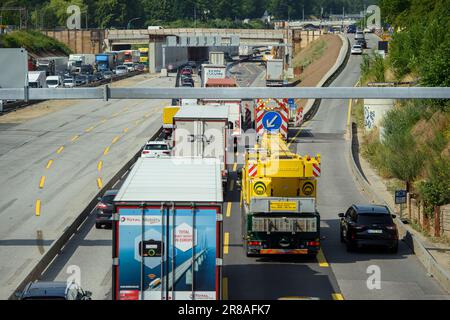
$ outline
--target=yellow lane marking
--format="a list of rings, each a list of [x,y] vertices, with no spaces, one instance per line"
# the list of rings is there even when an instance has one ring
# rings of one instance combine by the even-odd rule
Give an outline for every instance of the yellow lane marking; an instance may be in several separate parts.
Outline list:
[[[115,113],[111,116],[114,117],[115,117],[119,115],[121,113],[119,112]]]
[[[141,120],[136,120],[135,123],[136,126],[140,124]]]
[[[102,189],[103,185],[102,179],[101,178],[97,178],[97,183],[98,189]]]
[[[223,277],[222,282],[223,287],[222,294],[222,299],[224,300],[228,300],[228,279],[227,277]]]
[[[62,146],[57,150],[57,154],[62,154],[60,153],[64,150],[64,146]]]
[[[117,136],[113,139],[112,144],[115,144],[120,138],[120,136]]]
[[[333,300],[345,300],[342,294],[338,293],[333,293],[332,296]]]
[[[347,126],[349,129],[351,120],[352,106],[352,99],[349,99],[348,113],[347,118]]]
[[[102,119],[100,123],[102,124],[106,122],[108,120],[106,119]]]
[[[42,189],[44,188],[45,182],[46,177],[45,176],[41,176],[40,182],[39,184],[39,188]]]
[[[329,266],[328,262],[327,262],[322,250],[321,248],[319,251],[319,252],[316,257],[320,267],[329,267]]]
[[[231,216],[231,212],[232,204],[233,203],[229,202],[227,203],[226,216],[226,217],[230,217]]]
[[[239,164],[235,163],[234,163],[233,167],[233,171],[237,171],[237,165]]]
[[[231,193],[234,189],[234,180],[232,180],[230,184],[230,191]]]
[[[40,216],[41,210],[41,200],[37,199],[39,200],[36,200],[35,209],[35,214],[36,216]]]
[[[224,249],[223,247],[224,254],[228,254],[229,252],[229,235],[230,235],[227,231],[224,235]]]
[[[76,136],[72,137],[71,142],[75,142],[79,137],[79,135],[74,135]]]
[[[91,127],[85,130],[85,132],[89,132],[93,130],[94,128],[94,126]]]
[[[104,155],[107,155],[109,153],[110,149],[109,145],[104,151]]]
[[[53,160],[49,160],[46,166],[46,169],[49,169],[53,163]]]
[[[104,162],[100,160],[98,163],[97,169],[98,167],[98,171],[101,171],[102,169],[103,163]]]
[[[130,128],[126,128],[122,131],[125,133],[127,133],[129,129]]]

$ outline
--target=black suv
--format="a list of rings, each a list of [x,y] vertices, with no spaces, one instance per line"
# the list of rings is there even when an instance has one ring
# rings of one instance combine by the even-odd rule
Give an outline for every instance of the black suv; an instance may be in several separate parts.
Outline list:
[[[62,281],[53,282],[39,281],[28,283],[23,292],[16,294],[17,298],[20,300],[91,300],[92,293],[89,291],[85,291],[80,287],[74,283],[70,284]]]
[[[99,202],[96,207],[96,228],[99,229],[103,225],[110,228],[112,227],[112,216],[115,210],[114,201],[113,201],[119,190],[109,190],[104,193],[103,197],[98,198]]]
[[[398,249],[398,233],[396,225],[393,220],[396,216],[391,214],[389,210],[386,206],[378,205],[369,205],[365,206],[359,205],[352,205],[345,214],[340,212],[339,217],[341,218],[340,225],[340,238],[342,242],[347,244],[347,250],[351,251],[356,248],[364,246],[386,246],[391,253],[397,253]]]

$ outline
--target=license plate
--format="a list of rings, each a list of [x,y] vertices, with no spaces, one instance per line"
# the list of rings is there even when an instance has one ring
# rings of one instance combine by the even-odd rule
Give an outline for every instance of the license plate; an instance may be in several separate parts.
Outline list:
[[[368,230],[368,233],[371,234],[379,234],[383,233],[383,230]]]
[[[280,202],[276,201],[278,202],[270,202],[270,210],[273,211],[297,211],[297,202]]]

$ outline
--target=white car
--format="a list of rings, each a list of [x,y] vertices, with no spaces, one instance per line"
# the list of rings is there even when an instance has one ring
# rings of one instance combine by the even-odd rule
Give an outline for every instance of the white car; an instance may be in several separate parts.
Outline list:
[[[63,83],[64,87],[68,87],[72,88],[76,86],[76,84],[73,78],[67,78],[65,79],[64,79]]]
[[[116,75],[122,75],[128,73],[128,69],[127,66],[123,65],[120,65],[116,67],[115,72]]]
[[[150,158],[169,157],[171,152],[169,144],[163,141],[149,141],[144,147],[141,154],[141,157],[148,158]]]
[[[132,72],[135,71],[135,65],[132,63],[125,63],[124,66],[126,66],[128,68],[128,72]]]
[[[357,54],[361,55],[363,53],[363,49],[361,45],[356,44],[354,45],[353,46],[351,50],[351,54],[353,55]]]
[[[63,85],[62,80],[60,76],[48,76],[46,79],[46,81],[48,88],[57,88],[62,86]]]

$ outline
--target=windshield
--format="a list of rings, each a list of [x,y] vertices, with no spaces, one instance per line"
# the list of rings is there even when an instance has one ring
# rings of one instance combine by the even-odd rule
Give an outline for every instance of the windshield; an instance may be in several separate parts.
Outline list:
[[[145,146],[145,150],[168,150],[168,146],[165,144],[148,144]]]
[[[47,85],[57,85],[58,83],[58,81],[56,80],[47,80]]]
[[[376,224],[389,225],[393,224],[392,218],[390,215],[386,214],[375,214],[369,213],[371,214],[358,214],[357,223],[360,224],[367,225]]]

